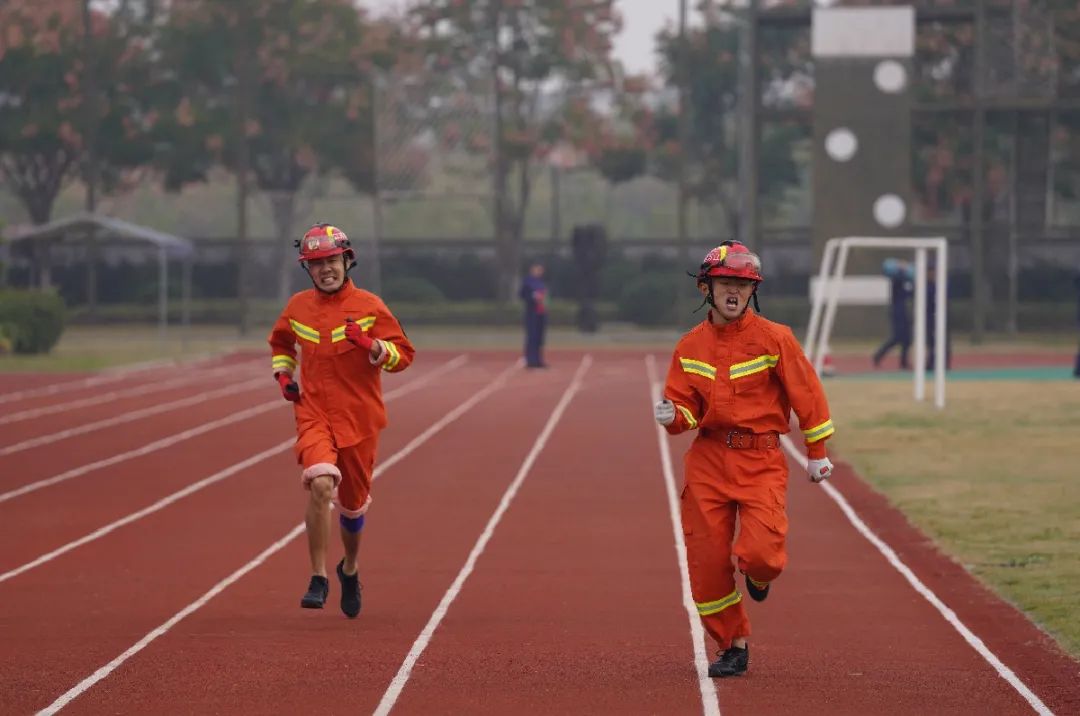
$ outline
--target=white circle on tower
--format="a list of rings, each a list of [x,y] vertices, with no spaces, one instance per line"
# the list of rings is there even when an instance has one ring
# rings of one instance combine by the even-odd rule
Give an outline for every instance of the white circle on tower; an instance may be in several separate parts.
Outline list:
[[[903,65],[894,60],[884,60],[876,65],[873,76],[875,84],[882,92],[893,94],[903,91],[907,83],[907,73]]]
[[[825,148],[829,157],[838,162],[845,162],[851,159],[858,149],[858,140],[855,134],[849,129],[845,127],[841,127],[832,130],[828,133],[825,139]]]
[[[906,214],[906,206],[903,200],[898,196],[894,194],[884,194],[876,199],[873,206],[873,214],[876,221],[882,226],[888,228],[894,228],[900,225],[904,221]]]

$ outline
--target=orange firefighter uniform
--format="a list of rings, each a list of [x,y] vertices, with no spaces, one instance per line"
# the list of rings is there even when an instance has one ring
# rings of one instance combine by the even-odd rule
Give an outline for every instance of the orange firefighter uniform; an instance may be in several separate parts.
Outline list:
[[[300,348],[301,398],[293,405],[298,436],[293,450],[303,468],[302,479],[306,487],[317,476],[329,474],[334,478],[338,508],[345,517],[362,516],[371,502],[370,492],[378,433],[388,424],[381,389],[381,372],[400,372],[410,365],[415,351],[396,319],[380,298],[347,280],[339,291],[327,294],[314,288],[297,293],[291,298],[275,323],[269,337],[273,372],[293,374],[297,365],[297,344]],[[345,339],[346,319],[351,318],[370,336],[382,343],[381,358],[373,364],[369,353]]]
[[[735,579],[733,552],[740,571],[762,588],[781,574],[786,562],[785,540],[788,527],[786,511],[787,465],[778,436],[789,431],[790,410],[796,412],[811,459],[825,457],[824,441],[834,432],[823,387],[790,329],[747,311],[741,318],[725,325],[714,325],[708,319],[689,331],[677,344],[667,377],[663,396],[675,405],[675,420],[665,428],[672,435],[695,429],[699,431],[685,457],[685,482],[681,495],[681,512],[693,598],[708,633],[726,650],[734,639],[750,635],[750,626]],[[735,540],[736,514],[739,518],[739,536]]]

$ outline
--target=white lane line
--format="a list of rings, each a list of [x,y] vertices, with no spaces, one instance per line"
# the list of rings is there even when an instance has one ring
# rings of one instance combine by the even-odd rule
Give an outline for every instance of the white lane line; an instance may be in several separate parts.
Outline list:
[[[0,574],[0,583],[20,575],[84,545],[94,541],[122,527],[163,509],[171,504],[288,449],[295,443],[295,437],[281,443],[183,488],[138,511],[125,516],[16,568]],[[476,395],[483,396],[487,393],[478,393],[471,399],[446,416],[427,432],[407,445],[397,455],[407,454],[437,431],[464,412],[463,406],[471,407],[477,400]],[[417,383],[422,384],[434,378],[437,373],[450,369],[449,364],[388,394],[383,399],[388,402],[418,388]],[[493,390],[506,380],[501,375],[496,384],[488,386]],[[395,463],[393,457],[383,463],[382,469]]]
[[[682,527],[678,493],[670,451],[669,438],[665,430],[656,424],[656,431],[659,447],[680,575],[684,607],[690,626],[700,693],[704,716],[720,716],[717,693],[714,682],[708,675],[709,662],[705,646],[705,633],[692,596],[687,566],[687,554]],[[654,357],[650,353],[645,359],[652,402],[660,401],[662,392],[662,384],[659,380]]]
[[[268,387],[266,378],[259,378],[186,397],[181,399],[118,415],[49,434],[32,438],[0,448],[0,456],[4,456],[98,430],[135,421],[150,416],[202,403],[206,401],[261,387]]]
[[[586,355],[582,360],[572,379],[518,472],[470,553],[464,565],[409,651],[402,664],[374,712],[375,716],[384,716],[390,712],[408,680],[418,658],[426,648],[438,626],[474,568],[478,559],[483,552],[493,533],[562,415],[573,396],[579,389],[584,375],[593,361],[590,355]]]
[[[112,522],[14,569],[8,571],[0,575],[0,584],[53,560],[84,545],[97,540],[126,525],[133,523],[209,486],[227,478],[286,450],[292,446],[295,440],[291,438],[192,484],[159,500],[144,508]]]
[[[150,443],[142,447],[72,469],[58,475],[31,483],[5,493],[0,493],[0,503],[31,492],[69,480],[95,470],[110,466],[166,448],[188,439],[235,422],[243,420],[276,407],[285,405],[281,400],[273,400],[234,414]],[[460,355],[427,374],[387,394],[398,397],[418,389],[428,382],[441,374],[457,368],[467,361],[466,355]]]
[[[80,695],[104,678],[130,658],[142,650],[152,642],[169,631],[172,627],[203,606],[234,583],[259,566],[304,531],[304,525],[300,524],[245,565],[218,583],[202,596],[152,631],[111,661],[98,669],[60,697],[47,707],[38,712],[39,716],[55,714]]]
[[[29,493],[70,480],[96,470],[112,466],[125,461],[146,455],[231,424],[242,421],[275,408],[285,408],[284,400],[279,399],[260,404],[247,409],[152,442],[138,448],[80,466],[51,477],[39,480],[0,494],[0,503],[4,502]]]
[[[83,693],[108,676],[130,658],[168,631],[183,619],[199,609],[215,597],[304,532],[304,523],[299,523],[284,536],[253,559],[210,589],[207,593],[142,638],[134,645],[67,691],[37,714],[49,716],[56,713]],[[511,374],[519,369],[523,361],[519,360],[482,389],[422,433],[428,439],[504,385]],[[416,438],[377,467],[373,474],[373,479],[377,479],[391,466],[401,460],[420,446],[423,442]]]
[[[198,371],[189,371],[182,375],[165,380],[146,383],[119,390],[102,393],[62,403],[10,413],[0,417],[0,425],[22,421],[91,406],[101,405],[117,400],[150,394],[175,388],[224,375],[238,375],[250,368],[254,373],[255,363],[245,363],[232,366],[226,366]]]
[[[20,400],[56,394],[63,391],[98,386],[122,380],[134,374],[160,368],[178,366],[190,367],[209,360],[211,357],[201,357],[194,360],[181,362],[171,359],[150,361],[132,365],[106,369],[95,375],[2,394],[0,394],[0,404]]]
[[[903,563],[893,549],[870,529],[850,505],[840,491],[828,482],[819,483],[826,493],[838,506],[858,532],[872,544],[921,596],[925,598],[977,653],[995,669],[998,674],[1024,698],[1036,713],[1046,716],[1053,716],[1053,712],[984,644],[930,588],[925,585],[907,565]],[[790,455],[805,469],[809,463],[806,458],[787,435],[781,435],[781,442]]]

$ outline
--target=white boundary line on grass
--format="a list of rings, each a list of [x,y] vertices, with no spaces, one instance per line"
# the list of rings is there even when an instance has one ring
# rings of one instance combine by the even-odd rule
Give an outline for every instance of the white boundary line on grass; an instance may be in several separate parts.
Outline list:
[[[493,534],[496,527],[501,520],[573,396],[579,390],[582,379],[592,362],[592,356],[587,354],[583,358],[570,382],[537,439],[502,498],[470,553],[464,565],[436,608],[410,650],[374,712],[374,716],[386,716],[391,710],[406,684],[416,662],[431,640],[433,635],[470,574]]]
[[[232,465],[169,495],[136,512],[129,514],[77,539],[40,556],[33,560],[0,575],[1,583],[33,569],[88,543],[95,541],[119,528],[159,511],[179,500],[184,498],[290,448],[295,443],[295,438],[291,438],[279,444]],[[440,369],[411,382],[394,391],[387,393],[383,400],[389,401],[414,391],[448,368],[450,363]],[[425,441],[430,436],[426,433],[398,453],[414,450],[413,443]],[[395,462],[393,456],[383,465],[383,469]]]
[[[101,468],[107,467],[169,447],[183,441],[270,410],[279,406],[283,408],[287,405],[279,398],[252,407],[225,417],[147,444],[141,447],[68,470],[58,475],[40,480],[0,494],[0,503],[28,493],[72,479]],[[468,360],[464,354],[458,356],[428,373],[386,394],[386,399],[402,396],[419,388],[439,375],[459,367]]]
[[[898,556],[892,548],[869,528],[847,501],[841,492],[827,481],[822,481],[821,486],[829,497],[834,501],[858,532],[880,552],[891,566],[897,570],[918,593],[928,601],[980,656],[991,665],[1000,676],[1022,696],[1036,713],[1042,716],[1053,716],[1053,712],[984,644],[930,588],[926,586]],[[781,435],[781,442],[790,455],[805,469],[809,463],[787,435]]]
[[[681,580],[683,602],[690,626],[703,711],[705,716],[720,716],[718,696],[713,680],[708,675],[708,658],[705,648],[705,634],[692,596],[687,567],[687,553],[681,523],[678,494],[671,457],[668,436],[662,426],[656,425],[656,430],[671,521]],[[645,359],[651,398],[653,402],[661,399],[662,384],[659,380],[653,355],[649,354]]]
[[[215,585],[201,597],[170,618],[111,661],[97,670],[56,699],[52,704],[38,712],[38,716],[51,716],[99,682],[107,677],[125,662],[185,618],[203,606],[234,583],[260,565],[298,536],[304,532],[304,523],[299,523],[284,536],[243,566]],[[403,447],[376,468],[372,480],[377,479],[390,467],[405,458],[425,441],[447,426],[505,384],[512,373],[520,369],[522,363],[520,359],[503,371],[492,381]],[[415,384],[425,379],[419,379],[399,389],[404,392],[411,392]]]

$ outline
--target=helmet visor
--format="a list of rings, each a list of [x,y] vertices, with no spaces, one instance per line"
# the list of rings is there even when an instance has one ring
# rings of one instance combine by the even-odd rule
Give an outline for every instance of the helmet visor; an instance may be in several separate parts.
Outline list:
[[[725,276],[742,277],[757,280],[761,280],[760,272],[761,268],[761,262],[757,255],[749,252],[737,252],[723,251],[718,259],[708,260],[702,263],[700,276]]]

